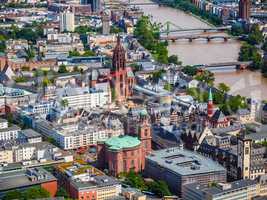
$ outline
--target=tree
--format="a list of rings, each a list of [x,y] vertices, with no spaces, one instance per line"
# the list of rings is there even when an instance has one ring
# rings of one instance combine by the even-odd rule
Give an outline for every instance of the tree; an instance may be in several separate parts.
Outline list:
[[[79,52],[76,50],[72,50],[74,51],[69,51],[69,57],[76,57],[81,56]]]
[[[196,80],[203,82],[209,85],[209,86],[213,86],[214,80],[215,80],[214,75],[213,73],[207,70],[204,70],[202,73],[196,76]]]
[[[57,192],[56,195],[56,197],[60,197],[69,198],[69,196],[66,190],[62,187],[60,187]]]
[[[68,73],[68,71],[66,65],[63,64],[59,66],[58,73]]]
[[[170,190],[169,190],[168,186],[165,181],[154,181],[150,183],[149,186],[149,190],[156,194],[160,197],[162,198],[162,197],[166,196],[170,196],[171,194]]]
[[[68,100],[66,99],[62,99],[60,103],[62,107],[66,108],[68,105]]]
[[[4,53],[6,49],[6,44],[5,44],[5,40],[1,40],[1,37],[0,37],[0,52]],[[1,35],[0,35],[1,36]]]
[[[143,179],[140,174],[135,173],[133,170],[129,170],[131,171],[126,175],[126,184],[127,184],[135,188],[137,188],[141,190],[141,191],[143,190],[147,190],[147,187]]]
[[[35,57],[35,53],[32,47],[28,47],[30,48],[25,49],[26,56],[26,60],[29,61],[30,61]]]
[[[3,200],[5,200],[20,199],[21,199],[22,194],[21,193],[21,192],[17,190],[13,190],[8,192],[4,195]]]
[[[112,25],[110,31],[111,34],[116,34],[124,32],[124,30],[122,28],[115,25]]]
[[[51,81],[46,77],[44,77],[42,84],[43,87],[48,87],[46,86],[51,85]]]
[[[230,87],[224,83],[219,83],[218,88],[223,94],[228,93],[230,91]]]
[[[88,26],[79,26],[75,28],[75,32],[80,34],[81,35],[87,34],[88,32],[92,32],[93,30]]]
[[[171,92],[173,90],[173,86],[171,84],[167,83],[164,85],[164,89]]]
[[[95,56],[95,53],[94,52],[90,50],[86,50],[82,56],[86,57],[89,56]]]
[[[247,40],[249,44],[253,45],[260,44],[262,41],[263,43],[263,37],[262,32],[261,32],[258,24],[253,24],[251,28],[251,30],[248,36],[248,39]]]
[[[44,198],[48,198],[50,197],[50,193],[44,189],[40,187],[34,187],[27,189],[24,193],[23,191],[23,196],[25,200],[31,199]]]
[[[176,55],[172,55],[168,57],[168,63],[170,64],[174,64],[179,65],[182,63],[178,60],[178,56]]]
[[[231,34],[237,36],[239,36],[246,33],[245,32],[243,25],[240,23],[236,23],[232,25],[231,30]]]
[[[133,72],[136,72],[141,70],[141,66],[137,63],[131,63],[130,66],[132,68]]]
[[[184,73],[190,76],[195,76],[197,73],[197,68],[196,67],[187,65],[188,66],[185,66],[182,70]]]
[[[139,43],[151,52],[153,56],[158,62],[166,64],[168,63],[168,55],[167,44],[164,42],[160,41],[159,34],[160,30],[159,32],[160,27],[157,23],[152,24],[148,16],[142,16],[138,21],[135,28],[134,33],[135,37],[138,39]]]

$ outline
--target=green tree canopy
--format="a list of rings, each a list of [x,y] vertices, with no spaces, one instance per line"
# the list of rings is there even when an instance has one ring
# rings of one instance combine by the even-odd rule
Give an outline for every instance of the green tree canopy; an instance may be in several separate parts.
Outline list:
[[[172,64],[170,63],[174,64],[179,65],[181,64],[181,61],[178,60],[178,56],[176,55],[172,55],[168,57],[168,63]]]
[[[197,73],[197,68],[196,67],[187,65],[188,66],[183,67],[182,71],[186,74],[190,76],[195,76]]]
[[[250,32],[248,36],[248,43],[252,45],[259,44],[262,42],[263,42],[263,37],[262,32],[261,32],[258,24],[253,24],[251,28]]]
[[[202,73],[196,76],[196,80],[203,82],[209,85],[209,86],[213,86],[214,80],[215,80],[214,75],[213,73],[207,70],[204,70]]]
[[[218,88],[223,94],[228,93],[230,91],[230,87],[224,83],[219,83]]]
[[[58,73],[67,73],[68,71],[66,65],[63,64],[59,66]]]
[[[32,199],[42,198],[46,198],[50,197],[50,193],[44,189],[40,187],[33,187],[28,189],[23,193],[23,195],[25,200]]]
[[[21,199],[22,193],[20,191],[16,190],[12,190],[12,191],[7,192],[3,198],[3,200],[10,200],[17,199]]]
[[[135,28],[134,33],[135,36],[142,45],[143,46],[150,51],[156,60],[161,63],[167,64],[168,62],[168,54],[167,45],[165,42],[161,42],[159,39],[159,25],[154,23],[154,24],[150,21],[149,17],[145,16],[142,16],[138,21]]]

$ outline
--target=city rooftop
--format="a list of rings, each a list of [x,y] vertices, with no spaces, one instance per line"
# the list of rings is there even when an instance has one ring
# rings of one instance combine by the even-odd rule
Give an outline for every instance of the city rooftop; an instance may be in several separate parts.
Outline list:
[[[226,171],[223,167],[214,161],[199,154],[198,153],[183,149],[182,147],[175,147],[173,148],[165,149],[163,150],[155,151],[147,157],[148,160],[156,163],[156,164],[173,172],[180,175],[192,175],[197,174],[208,173],[216,171]]]

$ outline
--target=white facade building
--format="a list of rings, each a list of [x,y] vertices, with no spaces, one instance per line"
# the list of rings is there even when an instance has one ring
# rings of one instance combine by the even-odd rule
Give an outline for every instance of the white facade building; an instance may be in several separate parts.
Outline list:
[[[68,11],[66,12],[60,13],[60,31],[62,32],[66,31],[69,32],[73,32],[75,29],[75,18],[74,13]]]
[[[8,128],[8,124],[7,120],[3,119],[0,119],[0,141],[4,141],[8,140],[17,139],[18,137],[18,132],[20,129],[18,126],[14,125],[13,125],[9,127]]]
[[[70,149],[76,149],[84,146],[95,145],[98,141],[108,139],[109,137],[123,135],[124,131],[122,124],[118,124],[118,126],[112,126],[106,127],[99,124],[89,125],[82,122],[72,123],[60,125],[56,125],[44,119],[40,119],[35,122],[35,130],[43,134],[47,137],[52,137],[59,145],[59,146],[65,150]]]
[[[77,109],[78,108],[89,109],[97,107],[102,107],[111,103],[110,92],[110,91],[91,89],[93,88],[79,87],[74,88],[68,87],[70,88],[61,88],[57,89],[56,93],[57,99],[63,100],[67,100],[67,105],[68,107]]]

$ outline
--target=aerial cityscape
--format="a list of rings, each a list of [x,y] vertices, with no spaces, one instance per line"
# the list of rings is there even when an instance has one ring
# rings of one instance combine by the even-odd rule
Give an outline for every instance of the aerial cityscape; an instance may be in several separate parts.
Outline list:
[[[0,200],[192,200],[267,200],[267,1],[263,0],[0,0]]]

